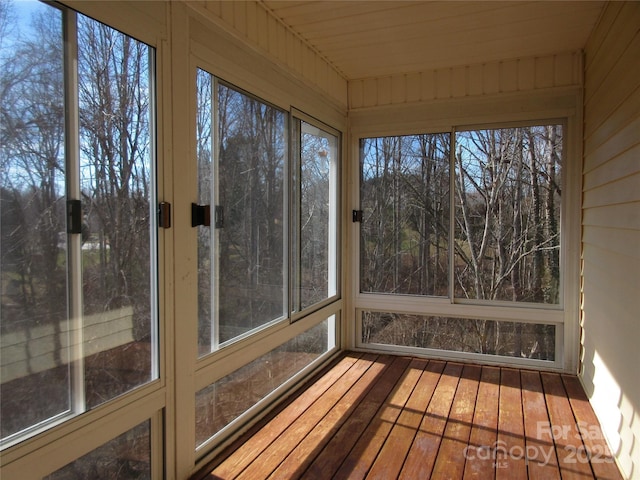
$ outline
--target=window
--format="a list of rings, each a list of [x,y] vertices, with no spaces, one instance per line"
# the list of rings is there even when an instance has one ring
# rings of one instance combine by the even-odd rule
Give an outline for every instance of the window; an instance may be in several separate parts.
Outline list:
[[[89,410],[158,377],[155,252],[155,179],[153,99],[153,48],[89,18],[39,2],[28,5],[33,13],[30,24],[23,15],[12,29],[4,30],[0,52],[3,67],[2,84],[2,254],[2,396],[0,414],[3,446],[10,445],[66,419]]]
[[[238,369],[230,374],[197,392],[195,397],[196,407],[196,443],[199,448],[211,438],[283,385],[297,374],[335,347],[335,337],[330,334],[335,331],[335,316],[331,316],[276,348]]]
[[[456,133],[455,218],[455,266],[454,289],[456,297],[464,298],[554,304],[560,303],[560,229],[562,130],[561,125],[542,125],[522,128],[461,131]]]
[[[200,228],[198,233],[199,311],[199,353],[205,354],[287,315],[285,243],[287,227],[287,212],[285,208],[288,114],[222,83],[206,72],[198,69],[197,82],[198,91],[197,136],[200,203],[210,206],[210,224]]]
[[[338,235],[339,189],[339,133],[299,112],[286,112],[230,85],[199,68],[196,73],[196,105],[195,116],[198,175],[198,204],[193,204],[192,225],[197,228],[198,257],[198,358],[195,364],[198,386],[194,393],[196,448],[198,456],[214,441],[226,435],[268,398],[280,394],[302,370],[311,368],[336,348],[339,286]],[[233,372],[220,379],[218,358],[224,361],[224,370]],[[270,351],[260,342],[268,339]]]
[[[293,176],[294,196],[292,220],[293,242],[292,246],[293,258],[293,272],[292,276],[293,298],[292,312],[298,312],[336,296],[338,291],[338,220],[338,139],[337,132],[332,132],[326,127],[320,128],[313,124],[294,117],[294,157]]]
[[[198,206],[208,219],[192,223],[198,226],[198,249],[199,355],[203,356],[277,321],[336,298],[338,291],[338,133],[309,119],[293,117],[291,140],[289,134],[287,113],[226,84],[205,71],[198,68],[196,137],[198,164]],[[293,151],[289,162],[289,141]],[[289,274],[291,282],[291,295],[289,291]]]
[[[363,220],[361,228],[361,269],[360,282],[361,292],[448,296],[450,181],[450,135],[446,133],[362,139],[361,144],[361,166],[360,205],[363,212]]]
[[[452,304],[494,307],[516,305],[531,308],[547,306],[558,309],[562,306],[562,282],[560,265],[563,144],[563,125],[551,123],[510,128],[458,129],[444,133],[371,138],[360,140],[360,206],[362,213],[360,232],[360,293],[365,294],[397,294],[446,299]],[[554,361],[558,360],[555,345],[561,338],[555,325],[535,321],[534,315],[521,312],[513,318],[480,319],[468,318],[469,310],[451,310],[452,316],[445,314],[441,302],[433,315],[415,315],[436,305],[412,303],[411,311],[385,314],[363,309],[360,324],[361,342],[480,353]]]
[[[549,361],[555,361],[556,333],[557,326],[541,324],[433,316],[372,312],[362,312],[362,343],[375,344],[443,350],[518,358],[525,358]]]
[[[58,480],[85,479],[89,478],[98,479],[133,478],[138,479],[151,479],[151,421],[146,421],[76,460],[46,477],[45,480]]]

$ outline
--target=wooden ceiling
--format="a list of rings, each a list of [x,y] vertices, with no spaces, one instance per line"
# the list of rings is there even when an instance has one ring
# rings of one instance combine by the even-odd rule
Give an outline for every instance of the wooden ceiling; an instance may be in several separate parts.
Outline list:
[[[599,1],[543,1],[539,2],[457,1],[432,2],[418,1],[333,0],[323,1],[262,0],[263,5],[329,62],[348,80],[424,71],[443,68],[577,51],[583,48],[601,13],[604,3]]]

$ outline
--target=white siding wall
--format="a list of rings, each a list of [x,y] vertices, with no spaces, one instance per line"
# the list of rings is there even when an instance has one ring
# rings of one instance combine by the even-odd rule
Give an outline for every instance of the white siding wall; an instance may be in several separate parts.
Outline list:
[[[585,50],[584,154],[583,175],[582,303],[582,359],[581,378],[612,449],[625,476],[640,480],[640,180],[640,2],[612,3],[606,9]]]

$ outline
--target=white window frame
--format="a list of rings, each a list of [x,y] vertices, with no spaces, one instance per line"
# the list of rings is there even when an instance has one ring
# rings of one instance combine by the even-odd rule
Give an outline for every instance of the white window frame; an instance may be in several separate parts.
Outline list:
[[[223,342],[219,341],[219,314],[218,293],[220,286],[220,265],[219,242],[220,232],[213,225],[214,206],[219,204],[219,192],[218,183],[220,179],[218,173],[220,159],[217,154],[220,140],[218,129],[218,119],[219,108],[217,95],[219,86],[223,86],[227,88],[276,110],[283,114],[286,121],[284,128],[286,136],[286,147],[290,149],[291,119],[288,111],[225,81],[217,76],[205,67],[197,65],[194,79],[198,69],[211,76],[212,142],[211,148],[212,158],[211,192],[211,196],[208,200],[212,217],[210,229],[210,242],[211,288],[210,297],[211,311],[210,326],[211,330],[210,351],[199,356],[200,359],[213,355],[217,352],[233,344],[280,323],[288,321],[289,295],[289,270],[288,266],[289,244],[289,237],[288,233],[290,228],[288,203],[291,196],[290,192],[289,171],[289,151],[284,153],[283,184],[283,262],[282,273],[283,283],[282,314],[251,330]]]
[[[340,238],[341,230],[340,216],[341,212],[340,192],[341,188],[341,135],[339,131],[292,107],[291,112],[290,130],[291,146],[301,147],[293,138],[295,133],[294,122],[299,121],[327,135],[336,138],[335,165],[330,167],[329,192],[328,273],[329,282],[327,291],[335,292],[319,302],[300,309],[295,309],[299,302],[294,300],[300,294],[297,292],[298,272],[297,258],[293,258],[294,253],[300,255],[299,244],[300,231],[293,232],[294,228],[299,229],[300,225],[294,220],[290,219],[290,245],[297,241],[299,245],[289,250],[290,266],[289,283],[290,299],[289,310],[292,322],[296,321],[309,313],[332,303],[340,298],[341,246]],[[301,198],[300,191],[300,184],[296,185],[292,184],[289,190],[291,193],[290,197],[296,206],[292,208],[291,216],[299,210]],[[301,169],[300,152],[290,148],[291,154],[290,167]],[[295,178],[301,177],[298,171]],[[291,182],[295,176],[290,176]],[[299,134],[304,133],[301,128]],[[297,159],[292,158],[295,154]]]

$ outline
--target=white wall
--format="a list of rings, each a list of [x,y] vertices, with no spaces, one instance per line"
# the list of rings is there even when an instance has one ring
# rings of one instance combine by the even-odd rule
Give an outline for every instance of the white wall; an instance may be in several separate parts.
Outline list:
[[[581,315],[582,327],[581,379],[608,441],[626,478],[640,479],[640,125],[640,2],[612,3],[607,6],[599,24],[591,35],[585,50],[585,69],[582,269]]]

